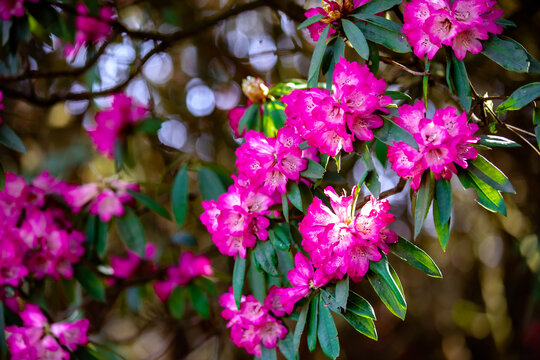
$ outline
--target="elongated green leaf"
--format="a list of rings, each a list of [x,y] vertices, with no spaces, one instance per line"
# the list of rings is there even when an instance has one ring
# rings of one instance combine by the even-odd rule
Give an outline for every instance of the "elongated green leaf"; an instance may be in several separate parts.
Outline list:
[[[311,352],[315,350],[317,341],[318,314],[319,296],[315,296],[310,302],[309,307],[309,313],[307,325],[308,326],[307,331],[307,339],[308,347]]]
[[[536,108],[534,108],[533,113],[533,123],[535,126],[535,133],[537,141],[538,148],[540,148],[540,109]]]
[[[170,296],[168,300],[168,306],[170,314],[176,319],[181,319],[185,311],[186,303],[186,296],[185,287],[177,286],[173,291]]]
[[[263,271],[258,269],[253,259],[255,255],[253,251],[251,254],[251,262],[248,271],[247,275],[250,287],[252,292],[256,299],[263,303],[266,296],[266,279],[265,275]]]
[[[499,212],[506,216],[506,207],[503,199],[499,191],[491,187],[471,172],[458,170],[458,177],[464,188],[474,188],[477,192],[478,197],[476,199],[478,203],[487,209],[494,212]]]
[[[362,32],[367,40],[382,45],[392,51],[399,53],[410,53],[412,50],[401,30],[401,26],[394,22],[378,16],[357,16],[364,20],[355,24]]]
[[[435,197],[433,204],[433,217],[435,229],[440,243],[443,251],[446,251],[446,248],[449,241],[450,229],[450,217],[444,224],[441,219],[440,212],[441,205],[440,205]]]
[[[149,117],[135,124],[134,129],[135,133],[156,133],[161,127],[165,119],[160,118],[156,117]]]
[[[100,259],[104,259],[106,254],[108,239],[109,224],[101,221],[98,217],[96,217],[95,230],[95,241],[94,246],[96,253]]]
[[[428,73],[429,73],[431,61],[426,54],[424,59],[425,65],[425,71],[424,71],[426,75],[423,76],[422,82],[422,86],[424,102],[426,111],[427,111],[428,107],[428,93],[429,77]]]
[[[484,55],[504,68],[508,70],[520,73],[528,73],[531,67],[531,61],[526,50],[520,44],[509,38],[500,38],[496,36],[493,36],[482,44],[483,48],[482,53]]]
[[[345,46],[345,42],[342,37],[338,37],[333,41],[332,48],[333,52],[331,62],[328,71],[326,75],[326,89],[332,91],[333,77],[333,73],[335,68],[335,64],[339,63],[340,58],[344,56]]]
[[[284,112],[285,105],[280,101],[271,101],[273,102],[266,103],[266,108],[273,122],[275,128],[278,129],[282,128],[284,125],[286,120],[286,116]]]
[[[340,347],[339,343],[338,334],[334,321],[329,309],[324,305],[323,301],[319,301],[318,328],[317,332],[320,345],[325,355],[332,359],[336,359],[340,351]]]
[[[301,196],[299,187],[297,183],[293,181],[289,181],[287,184],[287,196],[290,201],[298,210],[303,211],[302,199]]]
[[[364,144],[361,149],[362,157],[363,162],[366,168],[367,174],[361,177],[365,179],[364,182],[371,193],[376,197],[380,196],[381,186],[378,174],[375,168],[370,151],[366,144]]]
[[[345,34],[355,50],[363,59],[368,60],[369,56],[369,47],[365,37],[361,30],[353,23],[346,19],[342,19],[341,23]]]
[[[357,331],[371,339],[376,340],[378,339],[378,336],[375,327],[374,321],[370,318],[359,316],[351,311],[345,311],[342,315],[349,324],[354,327]]]
[[[181,227],[184,224],[186,217],[188,205],[188,197],[189,193],[188,184],[188,175],[187,166],[183,165],[180,170],[175,177],[171,193],[171,198],[173,214],[177,224]]]
[[[306,303],[303,307],[299,315],[297,322],[295,326],[293,341],[293,345],[296,352],[298,352],[301,337],[305,327],[308,313],[309,309],[309,303]]]
[[[316,44],[311,60],[310,65],[308,72],[308,80],[307,84],[308,88],[315,87],[317,86],[319,74],[323,57],[324,56],[327,44],[326,41],[330,27],[328,24],[321,33],[320,37]]]
[[[296,360],[298,357],[298,353],[297,349],[294,348],[293,339],[293,333],[289,330],[287,336],[283,339],[278,340],[278,347],[280,351],[287,360]]]
[[[0,164],[0,191],[3,191],[5,187],[5,180],[6,182],[5,175],[6,177],[5,171],[1,163]]]
[[[251,104],[246,110],[244,114],[241,118],[239,122],[239,126],[238,130],[240,134],[245,130],[253,130],[256,128],[255,124],[260,113],[259,112],[259,104]]]
[[[285,251],[289,250],[291,244],[290,233],[289,234],[278,225],[274,229],[269,231],[269,236],[272,242],[275,246],[277,248],[281,250]]]
[[[353,14],[376,14],[383,11],[387,10],[397,5],[401,4],[402,0],[379,0],[375,1],[371,1],[359,7]]]
[[[265,272],[273,276],[278,276],[279,273],[276,267],[278,263],[277,256],[274,247],[270,241],[259,241],[254,249],[254,253],[257,260]]]
[[[403,142],[417,149],[419,148],[413,136],[409,132],[393,122],[389,117],[382,116],[383,120],[383,126],[373,131],[374,137],[384,143],[388,145],[393,146],[394,142]]]
[[[472,95],[468,77],[467,72],[465,65],[462,60],[457,59],[453,52],[451,52],[451,60],[452,64],[451,69],[452,78],[456,93],[464,109],[469,112],[471,107],[472,101]]]
[[[5,333],[5,326],[4,305],[2,301],[0,301],[0,358],[3,359],[7,359],[7,353],[8,355]]]
[[[444,179],[436,180],[435,189],[435,199],[437,199],[438,205],[438,211],[440,215],[440,220],[443,224],[447,223],[450,218],[452,211],[452,192],[451,185],[449,181]]]
[[[400,258],[412,266],[419,269],[428,275],[434,277],[443,277],[439,269],[433,260],[420,248],[400,236],[398,242],[390,245],[390,249],[392,253]]]
[[[343,279],[337,282],[336,285],[335,293],[336,301],[336,305],[344,310],[346,310],[347,302],[349,294],[349,278],[348,276]]]
[[[282,205],[282,209],[283,215],[286,221],[289,222],[289,204],[287,196],[287,194],[283,193],[285,194],[281,194]]]
[[[137,254],[142,258],[144,258],[145,246],[146,240],[143,227],[139,219],[132,209],[126,206],[125,210],[125,214],[121,217],[116,218],[116,224],[118,232],[125,245],[131,250]]]
[[[366,317],[375,320],[376,318],[374,310],[370,303],[365,299],[359,295],[350,290],[347,303],[347,311],[355,314],[359,316]]]
[[[487,184],[496,189],[502,192],[511,193],[515,193],[514,189],[508,178],[495,166],[491,163],[484,157],[482,155],[478,155],[476,159],[469,160],[469,166],[468,170],[479,178]]]
[[[263,345],[262,347],[261,345],[261,360],[276,360],[277,358],[276,350],[277,349],[273,348],[270,349]]]
[[[199,182],[200,189],[204,200],[216,200],[225,192],[225,188],[218,175],[212,170],[208,168],[201,167],[198,174]]]
[[[522,146],[520,144],[504,137],[495,135],[479,135],[480,139],[479,144],[484,145],[490,147],[501,147],[505,148],[518,147]]]
[[[406,313],[407,305],[403,294],[399,286],[394,279],[391,273],[386,256],[383,255],[382,259],[377,262],[370,262],[370,270],[368,273],[368,279],[375,291],[389,310],[399,318],[404,319]]]
[[[405,93],[398,91],[387,91],[386,90],[385,95],[390,97],[394,100],[412,100],[411,96]]]
[[[201,289],[193,284],[189,284],[188,289],[189,293],[191,302],[194,308],[200,316],[204,318],[208,318],[210,314],[210,306],[207,298],[205,294],[201,290]]]
[[[240,305],[241,299],[244,283],[246,268],[246,259],[239,256],[236,257],[233,273],[233,282],[232,280],[233,288],[233,292],[237,308],[240,309]]]
[[[325,17],[321,14],[317,14],[317,15],[312,16],[303,21],[297,28],[299,30],[300,30],[309,26],[319,21]]]
[[[430,171],[424,175],[422,182],[417,192],[415,200],[414,215],[414,238],[416,239],[420,232],[422,228],[425,218],[426,217],[433,198],[433,193],[434,185],[433,176]]]
[[[539,97],[540,97],[540,82],[535,82],[523,86],[514,91],[507,99],[498,106],[496,110],[499,115],[507,111],[514,110],[519,110]]]
[[[104,302],[106,301],[105,288],[103,281],[87,266],[80,263],[74,266],[74,275],[77,280],[82,286],[90,296],[97,300]]]
[[[128,191],[138,202],[147,207],[153,211],[157,214],[167,219],[170,219],[170,216],[167,210],[152,199],[148,196],[142,193],[137,192],[132,190],[128,190]]]
[[[321,179],[324,175],[325,171],[326,171],[323,166],[316,162],[310,159],[308,161],[308,167],[303,171],[301,173],[302,176],[314,179]]]
[[[22,141],[16,134],[7,124],[4,123],[0,125],[0,143],[9,148],[15,151],[22,153],[26,153],[27,149]]]

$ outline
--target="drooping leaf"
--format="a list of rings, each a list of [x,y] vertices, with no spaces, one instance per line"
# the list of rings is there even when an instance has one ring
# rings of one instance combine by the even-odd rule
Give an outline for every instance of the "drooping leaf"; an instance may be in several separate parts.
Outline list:
[[[402,141],[416,149],[418,149],[418,146],[413,136],[409,132],[393,122],[390,118],[386,116],[382,116],[383,120],[383,126],[373,131],[374,137],[386,144],[392,146],[394,142],[398,142]]]
[[[324,175],[325,171],[326,171],[324,167],[317,162],[314,161],[310,159],[308,161],[308,166],[305,170],[300,173],[301,175],[302,176],[314,179],[321,179]]]
[[[273,276],[278,276],[279,273],[276,267],[278,263],[277,256],[274,247],[270,241],[259,241],[254,249],[254,253],[257,260],[261,266],[264,271]]]
[[[266,103],[266,108],[273,122],[275,129],[279,129],[283,127],[285,123],[286,119],[286,116],[284,112],[285,105],[280,101],[271,101],[273,102]]]
[[[286,221],[289,222],[289,203],[286,192],[285,194],[281,194],[282,205],[282,209],[283,215]]]
[[[306,323],[308,313],[309,309],[309,302],[303,306],[303,307],[300,313],[294,330],[293,345],[296,352],[298,352],[300,342],[302,334],[304,331]]]
[[[539,97],[540,97],[540,82],[534,82],[523,86],[514,91],[507,99],[498,106],[496,110],[499,115],[507,111],[515,110],[519,110]]]
[[[307,331],[307,339],[308,347],[311,352],[315,350],[317,341],[318,314],[319,296],[314,296],[309,304],[309,313],[307,322],[308,326]]]
[[[333,73],[335,68],[335,64],[339,63],[340,58],[344,56],[345,46],[345,42],[342,37],[338,37],[333,41],[332,48],[332,57],[330,65],[328,71],[326,75],[326,89],[331,91],[333,82]]]
[[[518,147],[522,146],[518,143],[504,137],[495,135],[479,135],[480,139],[479,144],[484,145],[490,147],[501,147],[506,148]]]
[[[84,264],[80,263],[74,266],[74,275],[77,280],[90,296],[97,300],[104,302],[106,301],[105,288],[103,281],[87,266]]]
[[[316,44],[311,60],[308,72],[308,80],[307,85],[309,88],[317,86],[319,74],[323,57],[324,56],[327,44],[326,41],[330,27],[328,24],[321,33],[319,39]]]
[[[328,357],[332,359],[336,359],[340,351],[340,347],[339,343],[338,334],[332,315],[330,311],[325,305],[323,301],[319,301],[318,327],[317,331],[319,343],[322,349],[324,354]]]
[[[336,283],[335,295],[336,301],[336,305],[344,310],[346,310],[347,302],[349,294],[349,277],[347,276],[348,277],[344,277],[344,279],[340,280]]]
[[[201,290],[201,289],[193,284],[189,284],[188,289],[189,293],[191,302],[194,308],[200,316],[204,318],[208,318],[210,314],[210,306],[207,298],[205,294]]]
[[[362,317],[366,317],[375,320],[376,318],[374,310],[370,303],[365,299],[351,290],[349,293],[347,304],[347,311],[355,314]]]
[[[297,28],[297,30],[302,30],[300,29],[306,28],[311,25],[319,21],[324,18],[324,15],[320,14],[318,14],[313,16],[312,16],[303,21]]]
[[[413,51],[408,43],[406,38],[401,31],[401,26],[394,22],[379,16],[356,16],[364,20],[354,24],[365,36],[366,39],[375,43],[382,45],[388,49],[397,53],[408,53]]]
[[[96,253],[100,259],[104,259],[106,254],[108,239],[109,224],[102,221],[96,216],[95,231],[95,241],[94,246]]]
[[[379,339],[376,330],[375,325],[373,320],[369,318],[360,316],[350,311],[345,311],[342,315],[349,324],[354,327],[357,331],[371,339],[375,340]]]
[[[15,151],[22,153],[26,153],[27,149],[22,141],[16,134],[7,124],[4,123],[0,125],[0,143],[9,148]]]
[[[450,229],[450,217],[444,224],[441,219],[440,212],[441,204],[440,206],[436,197],[433,203],[433,216],[434,224],[437,236],[441,245],[442,250],[446,252],[446,248],[449,241]]]
[[[439,269],[433,260],[421,249],[412,243],[401,237],[399,237],[398,242],[390,245],[390,250],[393,254],[397,256],[409,264],[419,269],[428,275],[434,277],[443,277]]]
[[[116,226],[121,239],[128,248],[137,254],[142,258],[144,258],[146,240],[143,227],[139,219],[135,213],[131,208],[127,207],[125,209],[125,214],[121,217],[116,217]]]
[[[258,118],[260,114],[259,109],[259,104],[251,104],[246,110],[244,114],[239,121],[238,130],[240,134],[245,130],[256,130],[258,123]]]
[[[210,169],[205,167],[201,167],[198,174],[199,182],[199,186],[204,200],[216,200],[225,192],[225,188],[218,175],[214,171]]]
[[[246,268],[246,259],[239,256],[237,256],[234,267],[232,285],[233,283],[233,292],[237,308],[240,309],[240,305],[241,299],[244,283]]]
[[[276,360],[277,358],[276,350],[277,349],[273,348],[270,349],[263,345],[262,347],[261,345],[261,360]]]
[[[385,95],[390,97],[394,100],[412,100],[411,96],[405,93],[398,91],[387,91],[386,90]]]
[[[167,210],[152,199],[148,196],[142,193],[131,190],[127,190],[130,194],[132,196],[140,203],[153,211],[157,214],[167,219],[170,219],[170,216]]]
[[[275,246],[277,248],[281,250],[285,251],[289,250],[291,243],[290,235],[290,231],[285,231],[282,225],[276,225],[276,227],[269,231],[269,237],[272,242]]]
[[[476,200],[481,205],[487,209],[494,212],[499,212],[506,216],[506,207],[503,199],[499,191],[491,187],[471,172],[467,171],[458,170],[458,177],[464,188],[472,188],[476,190],[478,196]]]
[[[447,180],[441,179],[436,181],[435,188],[435,198],[438,204],[438,211],[440,215],[440,220],[443,224],[447,223],[450,218],[452,211],[452,194],[451,183]]]
[[[468,170],[479,178],[487,184],[496,189],[502,192],[511,193],[515,194],[515,190],[507,177],[494,165],[481,155],[476,158],[468,161],[469,166]]]
[[[186,293],[185,288],[181,286],[177,286],[173,291],[170,296],[168,300],[168,306],[170,314],[176,319],[181,319],[185,311],[186,303]]]
[[[468,77],[466,68],[464,62],[461,60],[457,59],[452,50],[450,52],[451,59],[450,60],[452,64],[451,69],[452,78],[456,93],[464,109],[468,112],[470,111],[472,102],[472,95]]]
[[[416,239],[420,232],[427,214],[433,198],[434,182],[433,175],[429,172],[425,172],[422,182],[416,194],[414,210],[414,238]]]
[[[537,141],[538,148],[540,149],[540,109],[539,109],[535,107],[533,110],[533,123],[535,126],[535,133]]]
[[[134,129],[135,133],[148,133],[152,134],[157,132],[161,127],[163,123],[165,120],[161,118],[155,117],[149,117],[135,124]]]
[[[368,60],[369,56],[369,47],[365,37],[361,30],[355,24],[350,21],[346,19],[342,19],[341,21],[343,29],[347,38],[350,42],[356,51],[363,59]]]
[[[258,269],[253,259],[255,255],[253,251],[251,254],[251,262],[247,274],[250,287],[252,292],[256,299],[263,303],[266,295],[266,281],[264,272]]]
[[[188,175],[187,166],[183,165],[180,170],[175,177],[171,193],[171,198],[172,208],[175,220],[179,227],[182,227],[185,221],[188,207],[188,199],[189,191],[188,186],[189,182]]]
[[[520,44],[509,38],[505,37],[493,36],[482,44],[483,48],[482,53],[484,55],[504,68],[508,70],[520,73],[526,73],[530,71],[531,67],[531,60],[526,50]]]
[[[383,255],[382,260],[375,262],[370,262],[370,270],[367,276],[370,283],[379,297],[390,311],[399,318],[404,319],[406,313],[407,305],[403,294],[399,286],[394,279],[390,271],[389,265],[386,256]]]
[[[280,351],[284,356],[287,360],[296,360],[298,357],[298,353],[297,349],[294,348],[293,333],[289,330],[287,336],[283,339],[278,340],[278,347]]]

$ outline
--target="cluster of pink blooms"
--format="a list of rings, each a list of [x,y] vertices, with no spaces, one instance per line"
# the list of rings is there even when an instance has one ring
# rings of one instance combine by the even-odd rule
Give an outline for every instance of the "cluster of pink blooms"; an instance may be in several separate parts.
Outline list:
[[[456,109],[452,107],[437,110],[432,119],[426,119],[424,104],[420,100],[412,106],[406,105],[401,106],[398,111],[399,117],[394,121],[412,134],[418,145],[418,150],[403,142],[394,143],[388,150],[388,158],[397,174],[405,179],[412,179],[411,187],[415,190],[419,188],[423,172],[429,168],[437,179],[443,178],[449,181],[453,174],[457,172],[454,163],[464,168],[468,167],[467,160],[476,158],[478,154],[476,149],[471,145],[478,142],[480,138],[472,135],[478,130],[477,124],[467,124],[467,113],[458,114]]]
[[[313,41],[318,41],[321,34],[324,29],[329,23],[333,23],[340,19],[343,16],[351,12],[360,6],[370,1],[371,0],[322,0],[322,7],[317,7],[309,9],[304,15],[308,18],[321,14],[325,17],[319,21],[307,27]],[[334,28],[330,27],[328,35],[329,37],[337,32]]]
[[[108,186],[104,188],[96,183],[92,183],[84,184],[79,186],[75,185],[71,186],[64,194],[66,202],[72,207],[74,212],[78,212],[89,203],[89,212],[94,215],[99,215],[102,222],[108,222],[114,216],[120,217],[125,213],[124,204],[131,202],[134,198],[129,194],[128,190],[139,191],[139,185],[116,179],[107,182]]]
[[[99,9],[99,16],[94,16],[89,14],[89,10],[83,2],[77,3],[77,15],[75,24],[76,30],[74,44],[67,44],[65,48],[65,54],[70,57],[75,56],[82,47],[91,44],[95,44],[105,40],[112,30],[111,22],[114,20],[115,16],[113,8],[109,6],[104,6]]]
[[[236,151],[237,158],[236,165],[238,169],[238,176],[240,181],[248,183],[250,187],[256,188],[260,188],[262,192],[269,195],[273,195],[276,191],[279,193],[285,193],[287,181],[292,180],[298,182],[300,178],[300,172],[306,169],[308,164],[308,159],[318,161],[316,154],[317,150],[313,148],[308,148],[304,150],[300,149],[300,144],[304,141],[291,126],[287,126],[278,130],[276,138],[266,136],[260,132],[250,131],[245,135],[245,142]]]
[[[126,130],[129,130],[129,126],[142,120],[147,114],[147,109],[143,106],[134,102],[133,99],[123,94],[114,95],[111,108],[98,112],[95,117],[95,126],[87,130],[89,135],[99,152],[110,158],[114,155],[115,146],[117,141],[122,141],[126,134]]]
[[[224,319],[228,320],[227,327],[231,328],[230,339],[237,346],[243,348],[250,354],[260,357],[262,345],[268,348],[273,348],[277,345],[277,340],[285,338],[288,332],[287,328],[280,321],[270,314],[270,310],[267,306],[262,304],[251,295],[246,296],[242,296],[239,310],[235,302],[232,288],[220,297],[220,304],[224,309],[221,314]]]
[[[150,242],[145,245],[145,250],[144,259],[134,252],[130,250],[127,251],[128,257],[110,256],[110,261],[113,272],[113,276],[120,279],[129,279],[138,272],[144,262],[150,263],[149,269],[144,269],[146,270],[155,271],[156,267],[152,262],[156,260],[157,248],[155,244]]]
[[[28,184],[23,178],[11,173],[7,173],[5,188],[0,194],[0,285],[19,286],[22,279],[31,273],[35,278],[40,279],[48,275],[57,280],[62,277],[69,278],[73,276],[72,264],[78,262],[84,253],[84,234],[74,229],[60,203],[56,202],[55,197],[63,196],[70,185],[55,179],[45,172]]]
[[[451,46],[458,59],[464,59],[468,51],[476,55],[483,49],[480,40],[488,39],[489,33],[500,34],[503,29],[495,21],[502,16],[503,11],[495,8],[496,0],[456,0],[452,2],[448,0],[414,0],[409,3],[404,3],[404,23],[403,30],[416,55],[422,58],[426,54],[431,60],[443,45]]]
[[[77,320],[71,323],[61,322],[50,324],[37,305],[30,304],[26,304],[24,310],[19,313],[22,320],[23,326],[21,327],[13,325],[4,327],[7,335],[6,341],[12,360],[43,359],[59,360],[70,359],[70,353],[64,349],[75,351],[79,345],[87,345],[88,341],[87,334],[90,322],[86,319]]]
[[[338,196],[333,187],[327,187],[323,193],[330,198],[331,208],[327,207],[319,198],[315,197],[312,204],[308,208],[307,214],[299,225],[299,230],[303,236],[302,245],[309,255],[314,265],[322,274],[315,273],[314,277],[321,278],[325,275],[332,279],[341,279],[347,273],[353,281],[360,281],[368,270],[370,261],[378,261],[382,258],[380,251],[386,254],[389,250],[387,243],[397,243],[397,235],[386,227],[395,220],[395,216],[389,213],[390,205],[387,200],[376,201],[373,197],[356,214],[353,208],[354,196]],[[356,191],[353,187],[352,194]]]
[[[315,88],[308,90],[295,90],[288,95],[282,97],[282,101],[286,104],[285,112],[287,116],[287,123],[294,127],[299,135],[306,140],[307,144],[330,156],[336,156],[342,149],[347,152],[353,152],[352,144],[354,139],[369,141],[373,139],[372,129],[383,126],[383,120],[376,112],[387,113],[385,106],[391,103],[391,98],[384,95],[387,83],[382,79],[378,79],[371,73],[366,65],[362,66],[355,62],[349,62],[342,57],[335,67],[333,77],[335,92]]]
[[[7,21],[12,17],[21,17],[25,15],[24,2],[26,1],[36,3],[40,0],[2,0],[0,3],[0,20]]]
[[[201,222],[205,225],[219,251],[223,254],[235,257],[239,255],[245,259],[247,248],[253,248],[256,244],[257,238],[264,241],[268,239],[268,233],[266,228],[271,224],[266,215],[270,214],[269,208],[275,201],[269,196],[254,188],[240,182],[238,178],[235,178],[235,184],[229,187],[228,191],[220,196],[217,201],[204,201],[202,204],[204,211],[200,217]]]
[[[182,253],[177,266],[171,266],[167,268],[166,276],[165,280],[154,283],[154,290],[156,294],[162,301],[166,301],[176,287],[186,285],[195,278],[203,276],[213,276],[213,271],[210,259],[203,255],[195,255],[191,252],[187,251]]]

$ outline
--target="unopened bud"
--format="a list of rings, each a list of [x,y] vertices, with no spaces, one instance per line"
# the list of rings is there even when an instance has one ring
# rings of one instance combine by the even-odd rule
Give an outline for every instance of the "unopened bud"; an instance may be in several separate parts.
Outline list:
[[[260,103],[265,102],[269,93],[269,89],[266,85],[262,79],[255,77],[249,76],[243,80],[242,84],[242,88],[243,92],[250,101],[254,103]]]
[[[341,18],[341,16],[343,5],[343,0],[322,0],[322,5],[323,9],[327,12],[327,16],[329,19],[336,20],[340,18]]]

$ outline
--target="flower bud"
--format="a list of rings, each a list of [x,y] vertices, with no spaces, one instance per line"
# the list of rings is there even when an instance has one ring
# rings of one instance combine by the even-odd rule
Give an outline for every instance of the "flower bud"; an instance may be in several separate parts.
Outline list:
[[[268,95],[270,89],[266,85],[262,79],[255,77],[249,76],[243,80],[242,84],[242,88],[243,92],[250,101],[254,103],[261,103],[265,101]]]

